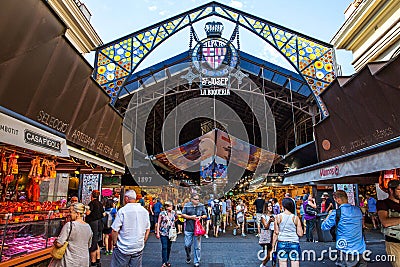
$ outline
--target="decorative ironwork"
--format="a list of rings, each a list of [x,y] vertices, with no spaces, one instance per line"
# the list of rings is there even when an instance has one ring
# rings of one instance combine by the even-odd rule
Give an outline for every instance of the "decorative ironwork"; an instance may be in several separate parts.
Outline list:
[[[239,85],[240,83],[241,85],[243,78],[250,76],[249,75],[242,72],[240,68],[241,67],[238,67],[236,72],[231,75],[234,76],[237,80]]]
[[[188,73],[187,73],[184,75],[180,77],[187,80],[189,85],[191,85],[193,81],[194,79],[195,81],[195,79],[200,77],[200,74],[195,74],[193,73],[191,68],[189,68]]]
[[[328,116],[328,111],[319,96],[336,77],[336,64],[333,46],[276,24],[219,3],[212,2],[158,23],[102,46],[97,49],[95,67],[93,76],[100,85],[111,97],[113,102],[117,96],[126,79],[131,75],[147,55],[155,48],[172,35],[184,28],[211,16],[217,16],[231,21],[252,32],[270,44],[285,57],[304,78],[311,89],[324,117]]]

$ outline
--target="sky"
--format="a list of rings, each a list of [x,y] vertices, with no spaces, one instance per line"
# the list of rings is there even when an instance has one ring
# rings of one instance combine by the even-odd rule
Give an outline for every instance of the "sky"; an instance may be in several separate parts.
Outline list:
[[[287,0],[283,1],[269,0],[220,0],[219,2],[298,32],[328,43],[340,28],[345,20],[344,11],[353,0]],[[209,2],[204,0],[81,0],[89,10],[92,16],[90,21],[97,33],[105,44],[159,22]],[[275,49],[260,38],[241,27],[240,32],[240,50],[262,59],[291,70],[295,70]],[[139,66],[138,70],[148,67],[188,50],[189,46],[189,30],[186,28],[168,39],[154,50]],[[214,20],[224,22],[223,38],[229,39],[234,29],[234,24],[226,20],[216,17],[210,17],[193,25],[200,40],[207,37],[203,29],[206,22]],[[354,69],[351,64],[352,56],[351,51],[336,50],[336,59],[342,70],[342,75],[350,75],[354,73]],[[84,57],[93,65],[94,61],[94,51]]]

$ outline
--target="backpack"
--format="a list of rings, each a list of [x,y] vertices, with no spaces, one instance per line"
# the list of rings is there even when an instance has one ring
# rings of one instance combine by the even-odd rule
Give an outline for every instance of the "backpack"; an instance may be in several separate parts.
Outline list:
[[[218,203],[214,203],[213,211],[215,215],[220,215],[221,211],[221,208],[219,202]]]
[[[113,219],[111,213],[111,211],[105,211],[106,215],[102,218],[103,227],[106,229],[111,228],[112,222],[113,224]]]
[[[305,214],[312,216],[318,215],[317,214],[317,210],[309,205],[308,203],[306,206]]]

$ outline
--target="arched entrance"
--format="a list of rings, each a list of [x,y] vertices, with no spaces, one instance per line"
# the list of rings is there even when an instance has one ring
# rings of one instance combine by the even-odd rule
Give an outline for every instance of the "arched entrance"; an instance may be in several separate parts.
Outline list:
[[[329,115],[328,111],[319,96],[336,77],[336,61],[333,46],[329,44],[252,15],[216,2],[212,2],[163,21],[99,47],[96,52],[94,78],[109,95],[112,99],[112,104],[117,99],[126,81],[134,72],[142,61],[161,43],[185,27],[191,27],[194,23],[212,16],[217,16],[233,22],[255,34],[271,45],[288,60],[308,84],[319,107],[323,118]]]

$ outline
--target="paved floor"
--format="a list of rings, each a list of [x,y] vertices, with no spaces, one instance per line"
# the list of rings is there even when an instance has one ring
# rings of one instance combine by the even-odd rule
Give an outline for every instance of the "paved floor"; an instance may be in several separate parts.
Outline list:
[[[229,232],[217,238],[210,237],[209,239],[202,238],[202,255],[201,266],[208,267],[247,267],[251,266],[258,267],[261,263],[256,254],[260,251],[257,237],[253,234],[249,234],[245,237],[238,236],[234,236]],[[161,266],[161,243],[152,233],[145,247],[143,257],[143,267],[156,267]],[[376,231],[366,231],[367,248],[372,251],[371,259],[375,259],[376,255],[386,255],[384,242],[380,233]],[[179,235],[177,241],[172,245],[171,258],[170,260],[173,266],[183,267],[188,266],[194,266],[185,263],[185,256],[183,240],[183,236]],[[302,237],[301,244],[302,251],[307,250],[315,250],[318,258],[322,250],[334,249],[336,243],[330,242],[324,242],[312,243],[304,242]],[[331,267],[335,266],[335,262],[329,259],[328,253],[325,253],[321,260],[309,261],[302,261],[300,266],[322,266]],[[373,261],[367,265],[369,266],[384,267],[392,265],[389,262]],[[102,266],[106,267],[110,266],[111,256],[102,255]],[[270,261],[267,266],[272,266]]]

